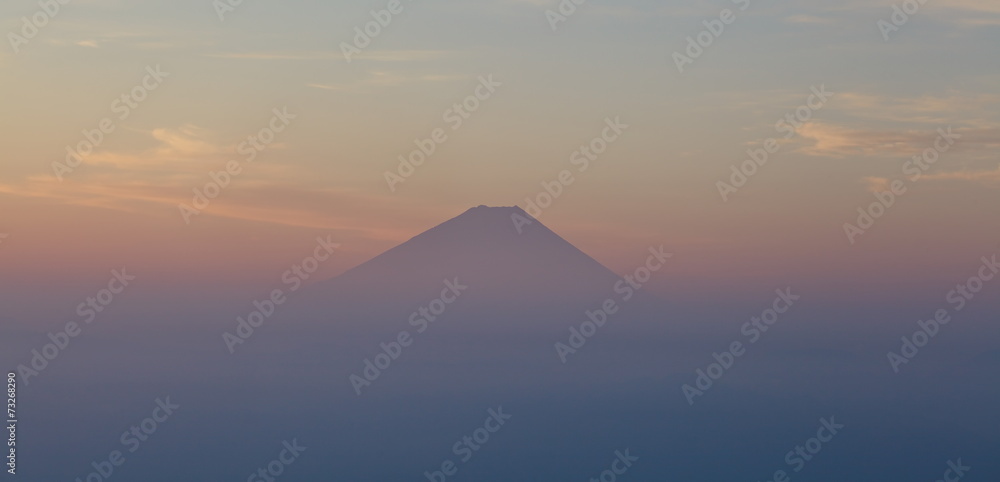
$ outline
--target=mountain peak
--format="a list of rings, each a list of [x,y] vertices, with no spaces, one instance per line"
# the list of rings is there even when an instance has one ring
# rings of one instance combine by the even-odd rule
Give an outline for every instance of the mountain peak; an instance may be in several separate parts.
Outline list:
[[[426,231],[335,278],[336,284],[357,287],[378,286],[379,291],[408,292],[414,290],[424,293],[446,279],[457,277],[474,285],[485,295],[499,299],[511,300],[558,295],[576,295],[597,290],[607,293],[618,278],[614,273],[533,218],[518,206],[494,207],[479,205]]]
[[[495,206],[479,205],[469,209],[465,212],[482,211],[516,211],[521,209],[517,206]]]
[[[517,215],[527,217],[530,221],[535,219],[529,216],[524,210],[517,206],[494,206],[480,205],[475,207],[470,208],[455,218],[456,219],[467,217],[481,217],[495,220],[505,218],[507,222],[512,222],[511,217]]]

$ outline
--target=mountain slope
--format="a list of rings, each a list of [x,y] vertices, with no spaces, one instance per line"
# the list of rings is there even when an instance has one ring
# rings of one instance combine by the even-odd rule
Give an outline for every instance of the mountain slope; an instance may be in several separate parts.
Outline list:
[[[445,279],[457,278],[477,289],[483,297],[501,301],[527,301],[539,299],[562,299],[601,290],[609,290],[618,276],[534,219],[518,207],[492,207],[480,206],[471,209],[346,272],[328,284],[342,287],[377,286],[387,295],[407,294],[429,283],[437,286]],[[518,230],[515,219],[530,222]]]
[[[353,336],[367,334],[380,338],[406,327],[412,313],[438,299],[449,285],[466,286],[456,300],[447,304],[443,318],[452,319],[450,330],[504,333],[533,333],[551,339],[585,319],[585,311],[598,309],[609,297],[621,302],[622,296],[614,290],[621,278],[517,207],[493,207],[479,206],[428,230],[335,278],[308,287],[290,303],[288,329],[312,327],[324,336]],[[661,305],[657,299],[640,291],[615,318],[658,311]]]

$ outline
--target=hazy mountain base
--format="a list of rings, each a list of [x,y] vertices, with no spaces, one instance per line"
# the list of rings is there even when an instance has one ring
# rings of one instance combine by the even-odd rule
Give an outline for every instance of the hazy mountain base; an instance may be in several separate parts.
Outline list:
[[[897,375],[884,358],[913,322],[887,323],[877,306],[823,307],[804,298],[690,405],[680,389],[735,341],[746,339],[739,328],[767,304],[671,305],[647,294],[634,296],[563,363],[554,349],[614,292],[617,277],[547,230],[534,237],[505,239],[510,234],[490,209],[428,233],[330,282],[318,284],[287,301],[230,355],[221,333],[234,330],[237,309],[203,308],[211,305],[145,298],[141,305],[125,299],[21,391],[19,473],[23,480],[72,480],[92,472],[91,464],[121,446],[121,434],[148,415],[157,398],[168,396],[181,407],[115,472],[115,479],[154,481],[244,480],[277,456],[283,441],[295,439],[308,449],[283,474],[285,480],[419,480],[451,458],[459,470],[450,480],[587,480],[605,470],[618,449],[639,457],[624,476],[631,480],[768,480],[777,469],[791,470],[785,454],[815,435],[821,418],[833,417],[846,427],[791,479],[822,481],[935,480],[950,459],[961,458],[979,477],[1000,473],[996,458],[999,387],[995,307],[981,302],[950,326]],[[422,333],[408,320],[416,308],[430,304],[454,277],[467,286]],[[455,443],[482,426],[488,410],[500,407],[512,418],[469,458]],[[351,381],[405,329],[412,342],[360,392]],[[3,332],[4,363],[14,366],[27,348],[45,341],[45,334]],[[934,312],[930,307],[914,307],[913,312]]]

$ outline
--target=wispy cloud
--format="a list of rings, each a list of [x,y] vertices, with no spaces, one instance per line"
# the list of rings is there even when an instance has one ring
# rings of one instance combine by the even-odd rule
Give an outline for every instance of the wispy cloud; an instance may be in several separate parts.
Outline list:
[[[796,14],[785,17],[784,21],[788,23],[799,24],[834,24],[835,22],[833,18],[806,14]]]
[[[135,152],[121,151],[99,150],[83,158],[86,164],[133,171],[162,171],[166,166],[176,172],[187,170],[200,171],[206,163],[216,162],[229,153],[235,152],[235,145],[229,145],[217,140],[212,132],[192,124],[188,124],[173,128],[155,128],[146,133],[152,142],[152,147]],[[274,144],[268,148],[281,148],[280,144]]]
[[[922,175],[916,182],[938,182],[945,181],[968,182],[980,184],[991,188],[995,187],[1000,189],[1000,165],[998,168],[993,170],[977,170],[965,169],[952,171],[948,171]],[[869,192],[885,192],[890,190],[890,185],[893,180],[885,177],[871,176],[873,177],[864,177],[861,181],[866,187]]]
[[[219,52],[202,54],[206,57],[230,59],[255,60],[331,60],[343,57],[341,53],[332,51],[315,51],[311,52]]]
[[[302,61],[317,60],[345,60],[342,51],[309,51],[305,52],[273,51],[256,51],[254,52],[218,52],[203,54],[207,57],[231,59],[254,60],[298,60]],[[452,52],[439,50],[385,50],[381,51],[366,51],[353,56],[352,60],[368,60],[382,62],[409,62],[426,61],[440,59],[453,54]]]
[[[936,130],[880,130],[856,128],[819,122],[810,122],[802,126],[798,131],[799,136],[807,142],[798,151],[809,155],[841,158],[852,156],[900,158],[915,155],[930,147],[938,136]],[[955,150],[972,151],[994,150],[1000,147],[1000,129],[982,129],[958,128],[953,131],[962,136],[960,143],[956,145]]]
[[[328,206],[366,206],[369,210],[391,212],[400,208],[384,196],[371,196],[350,188],[310,188],[284,181],[266,180],[252,180],[240,178],[238,185],[216,200],[200,216],[225,218],[284,226],[329,229],[352,232],[369,239],[399,239],[399,229],[389,220],[373,223],[364,212],[352,209],[330,210]],[[54,203],[133,213],[157,213],[162,216],[176,216],[178,225],[182,224],[178,208],[179,203],[191,203],[192,181],[166,178],[153,180],[125,179],[118,173],[102,173],[83,179],[69,179],[62,183],[48,176],[32,177],[17,185],[0,184],[0,194],[39,199]]]
[[[155,128],[147,134],[155,141],[152,147],[137,152],[105,151],[85,158],[88,168],[62,181],[50,175],[35,175],[16,181],[0,182],[0,194],[38,199],[46,202],[135,213],[146,212],[179,217],[178,204],[192,202],[192,190],[209,182],[209,171],[219,171],[235,152],[235,147],[214,141],[215,133],[193,125],[184,125],[176,128]],[[290,164],[259,162],[247,165],[239,177],[234,179],[224,195],[216,199],[202,215],[289,226],[355,231],[368,238],[396,239],[400,234],[389,224],[379,226],[365,223],[363,214],[344,210],[333,213],[328,206],[366,206],[391,209],[392,198],[362,192],[352,188],[318,187],[308,185],[309,174]],[[276,143],[268,146],[268,151],[280,146]]]
[[[890,190],[892,180],[884,177],[878,177],[870,176],[862,178],[861,182],[865,184],[867,191],[875,193],[878,192],[886,192]]]
[[[345,84],[341,85],[335,84],[310,83],[305,85],[308,87],[326,90],[341,91],[350,91],[354,90],[354,86]]]
[[[439,50],[382,50],[380,51],[365,51],[353,57],[356,60],[370,60],[384,62],[403,62],[426,61],[440,59],[454,55],[458,52]]]
[[[837,103],[830,108],[858,118],[906,123],[918,123],[933,124],[952,123],[958,120],[969,122],[979,119],[995,118],[996,109],[1000,104],[1000,95],[989,93],[975,93],[955,91],[950,91],[942,95],[926,95],[911,97],[897,97],[857,92],[846,92],[838,94]]]
[[[798,135],[809,143],[798,150],[809,155],[835,157],[860,156],[895,156],[906,155],[918,150],[917,145],[925,145],[933,141],[933,136],[924,132],[880,131],[854,128],[818,122],[809,122],[798,129]]]
[[[921,8],[926,10],[927,14],[939,21],[948,23],[965,28],[974,27],[995,26],[1000,25],[1000,4],[992,0],[949,0],[942,2],[929,1]]]
[[[937,173],[924,176],[921,180],[932,181],[947,181],[947,180],[976,182],[1000,187],[1000,165],[998,168],[993,170],[965,170]]]
[[[438,82],[451,82],[467,80],[476,77],[472,75],[460,74],[416,74],[386,71],[372,71],[367,73],[367,78],[349,83],[310,83],[305,86],[325,90],[348,92],[357,92],[364,91],[373,86],[393,86],[411,83]]]

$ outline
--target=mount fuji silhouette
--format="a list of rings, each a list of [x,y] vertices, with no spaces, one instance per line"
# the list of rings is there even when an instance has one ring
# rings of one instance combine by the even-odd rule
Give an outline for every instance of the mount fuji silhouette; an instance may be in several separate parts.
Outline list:
[[[312,291],[324,295],[337,292],[351,293],[351,298],[365,300],[375,293],[379,296],[410,299],[415,296],[424,298],[438,290],[444,279],[458,279],[469,287],[469,293],[482,302],[512,302],[533,304],[578,301],[585,298],[609,293],[619,276],[556,234],[518,207],[496,207],[478,206],[424,232],[327,282],[318,284]]]
[[[543,331],[558,325],[562,331],[568,328],[568,320],[580,319],[587,310],[599,309],[605,299],[622,297],[614,289],[622,283],[621,277],[559,236],[519,207],[496,207],[478,206],[434,227],[334,278],[314,284],[292,299],[292,324],[320,325],[328,329],[344,328],[353,333],[391,331],[390,327],[404,325],[412,312],[437,298],[448,285],[457,283],[464,286],[459,300],[448,306],[448,316],[462,317],[461,325],[466,328],[505,331]],[[661,300],[638,289],[626,304],[656,310]]]
[[[553,345],[568,341],[573,329],[590,319],[601,319],[600,336],[606,349],[613,337],[641,338],[650,328],[663,325],[664,303],[657,297],[636,289],[626,299],[616,287],[624,285],[621,277],[543,225],[519,207],[496,207],[478,206],[434,227],[336,277],[310,286],[292,298],[266,330],[261,343],[307,338],[322,346],[321,350],[352,365],[405,330],[425,347],[436,346],[435,357],[459,364],[476,360],[484,362],[510,359],[512,351],[524,362],[551,368],[561,363]],[[495,344],[500,338],[507,344],[502,354],[485,349],[470,354],[460,347]],[[617,303],[613,313],[598,313],[609,299]],[[601,351],[600,347],[586,348],[591,352]],[[316,359],[315,363],[326,364],[331,361]]]

